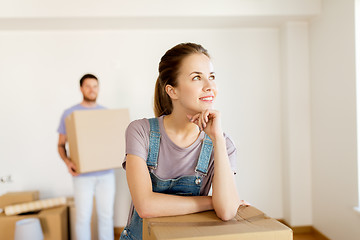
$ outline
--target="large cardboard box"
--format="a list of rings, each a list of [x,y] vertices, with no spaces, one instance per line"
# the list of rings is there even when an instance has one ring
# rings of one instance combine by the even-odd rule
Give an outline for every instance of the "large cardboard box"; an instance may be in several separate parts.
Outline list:
[[[67,138],[69,145],[70,157],[77,167],[77,173],[83,173],[116,168],[120,168],[125,154],[125,131],[130,121],[128,109],[114,109],[112,110],[105,109],[99,110],[75,111],[65,119]]]
[[[44,240],[68,240],[68,210],[67,206],[61,206],[59,207],[51,208],[42,210],[37,213],[26,215],[6,216],[4,213],[0,214],[0,236],[1,240],[13,240],[15,231],[16,221],[26,218],[38,218],[40,221],[42,229],[44,236]]]
[[[23,192],[9,192],[5,194],[0,196],[0,208],[4,209],[3,208],[9,205],[12,205],[26,202],[35,201],[39,199],[39,191],[25,191]]]
[[[161,217],[157,218],[143,219],[143,240],[152,240],[175,239],[179,240],[192,239],[212,239],[223,240],[227,239],[248,240],[293,240],[293,234],[291,229],[274,219],[267,216],[262,212],[254,207],[250,206],[249,207],[241,206],[238,210],[236,217],[233,220],[225,222],[219,219],[216,215],[214,211],[210,211],[174,217]]]

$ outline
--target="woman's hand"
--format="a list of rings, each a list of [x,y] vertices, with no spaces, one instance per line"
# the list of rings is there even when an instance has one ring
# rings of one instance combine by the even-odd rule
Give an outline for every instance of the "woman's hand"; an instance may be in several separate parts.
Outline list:
[[[251,204],[244,200],[240,200],[240,206],[251,206]]]
[[[189,121],[197,125],[201,131],[204,131],[213,141],[218,137],[223,137],[223,132],[221,127],[220,112],[216,110],[210,109],[206,109],[208,110],[203,111],[192,116],[188,114]]]

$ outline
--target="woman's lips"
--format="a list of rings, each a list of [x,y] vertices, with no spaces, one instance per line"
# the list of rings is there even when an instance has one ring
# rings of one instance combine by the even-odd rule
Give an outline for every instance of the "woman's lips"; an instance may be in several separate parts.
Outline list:
[[[214,96],[207,96],[199,98],[201,101],[212,102],[214,100]]]

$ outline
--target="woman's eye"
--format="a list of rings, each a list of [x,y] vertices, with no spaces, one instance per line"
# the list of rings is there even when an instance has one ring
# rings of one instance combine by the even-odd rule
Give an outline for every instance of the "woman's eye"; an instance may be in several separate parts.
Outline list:
[[[192,79],[195,80],[200,80],[200,76],[196,76]]]
[[[209,80],[215,80],[215,76],[213,75],[212,74],[209,78]]]

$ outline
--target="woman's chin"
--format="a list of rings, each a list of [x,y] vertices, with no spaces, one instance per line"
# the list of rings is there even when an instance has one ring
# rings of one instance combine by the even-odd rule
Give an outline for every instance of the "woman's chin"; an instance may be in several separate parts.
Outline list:
[[[207,110],[209,109],[213,109],[212,106],[210,107],[204,107],[196,109],[189,110],[185,113],[187,113],[187,115],[192,115],[192,116]]]

